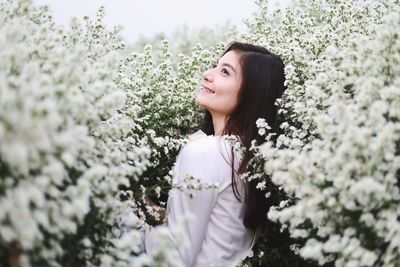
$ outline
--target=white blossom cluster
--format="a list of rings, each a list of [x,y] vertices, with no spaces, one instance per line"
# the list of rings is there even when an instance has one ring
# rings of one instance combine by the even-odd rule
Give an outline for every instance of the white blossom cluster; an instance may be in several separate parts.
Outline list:
[[[113,232],[95,232],[99,224],[105,227],[111,226],[128,207],[133,213],[137,208],[136,200],[120,201],[120,186],[129,187],[132,181],[137,181],[150,164],[152,151],[147,138],[139,132],[143,118],[141,102],[123,86],[119,75],[123,59],[121,49],[125,46],[117,37],[118,29],[107,31],[102,21],[104,14],[101,8],[95,20],[85,19],[85,26],[73,19],[70,29],[57,27],[46,7],[35,7],[28,1],[1,1],[0,6],[0,44],[2,61],[0,65],[0,248],[3,256],[7,257],[6,251],[20,251],[19,259],[21,266],[29,266],[38,262],[43,266],[58,266],[68,257],[80,258],[80,265],[98,266],[99,262],[106,262],[113,266],[142,266],[151,261],[161,264],[172,258],[146,256],[147,260],[124,261],[127,257],[136,256],[139,232],[133,230],[121,240],[115,241]],[[75,242],[72,246],[67,242]]]
[[[195,197],[196,193],[201,191],[208,190],[217,189],[219,185],[218,183],[205,183],[201,181],[198,177],[190,176],[186,176],[183,181],[184,182],[174,185],[172,190],[170,190],[170,195],[174,194],[176,190],[178,190],[186,194],[191,198]]]
[[[192,28],[187,25],[183,25],[175,29],[174,32],[168,35],[158,34],[151,38],[141,37],[132,44],[127,44],[127,50],[138,51],[142,51],[143,47],[149,44],[154,47],[158,47],[165,39],[174,41],[170,43],[170,53],[172,58],[179,58],[179,54],[190,56],[193,52],[193,50],[199,42],[204,47],[213,47],[221,42],[229,42],[238,39],[239,35],[237,27],[228,21],[221,25],[214,25],[211,27]]]
[[[308,240],[300,250],[301,257],[318,261],[321,265],[328,262],[334,262],[335,266],[399,266],[400,258],[400,192],[400,146],[400,1],[303,1],[288,8],[285,13],[279,10],[269,16],[265,2],[259,0],[260,10],[248,23],[251,32],[243,38],[261,44],[282,56],[286,64],[287,91],[278,103],[281,107],[281,114],[286,121],[281,126],[286,133],[278,137],[276,144],[266,143],[261,149],[265,158],[265,170],[272,175],[272,180],[275,184],[283,186],[284,190],[299,200],[294,204],[271,208],[269,218],[287,225],[292,236]]]

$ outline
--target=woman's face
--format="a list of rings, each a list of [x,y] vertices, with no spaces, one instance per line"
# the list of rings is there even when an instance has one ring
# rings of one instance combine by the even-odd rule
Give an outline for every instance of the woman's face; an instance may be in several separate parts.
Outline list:
[[[204,82],[196,99],[196,103],[205,108],[213,115],[228,117],[236,106],[238,101],[238,94],[242,81],[242,70],[239,62],[240,56],[236,51],[229,51],[224,54],[213,68],[206,71],[203,75]]]

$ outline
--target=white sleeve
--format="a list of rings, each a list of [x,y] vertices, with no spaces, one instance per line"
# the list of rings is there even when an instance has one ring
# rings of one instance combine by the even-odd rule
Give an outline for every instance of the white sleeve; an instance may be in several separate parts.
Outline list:
[[[180,218],[184,215],[190,214],[193,219],[190,223],[185,223],[183,229],[183,235],[187,245],[178,248],[178,253],[184,266],[193,266],[201,249],[212,210],[216,201],[218,189],[211,189],[197,192],[192,199],[185,193],[177,190],[169,197],[167,207],[167,227],[173,234],[174,227],[180,222]],[[198,145],[188,146],[183,149],[175,167],[175,175],[173,181],[174,184],[181,183],[186,176],[193,176],[200,179],[202,183],[221,183],[221,175],[226,175],[229,167],[215,145],[215,141],[211,139],[212,142],[196,142]],[[157,244],[155,239],[151,237],[151,231],[145,234],[145,248],[147,253],[156,248]],[[172,240],[175,237],[171,235]]]

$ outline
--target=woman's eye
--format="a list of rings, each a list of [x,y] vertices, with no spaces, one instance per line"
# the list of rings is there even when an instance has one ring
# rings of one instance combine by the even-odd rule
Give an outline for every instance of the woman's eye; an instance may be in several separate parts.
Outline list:
[[[222,74],[223,72],[224,74],[229,76],[229,72],[225,69],[227,68],[222,68],[221,70]],[[213,69],[217,67],[218,65],[217,64],[213,64],[212,67]]]
[[[224,67],[221,71],[225,74],[229,75],[229,73]]]

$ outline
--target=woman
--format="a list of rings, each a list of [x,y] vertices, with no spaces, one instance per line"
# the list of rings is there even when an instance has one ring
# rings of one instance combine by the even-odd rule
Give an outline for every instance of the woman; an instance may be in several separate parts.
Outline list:
[[[206,109],[202,132],[195,134],[179,154],[174,168],[175,172],[173,183],[180,184],[188,176],[198,177],[202,183],[218,183],[218,188],[198,192],[192,199],[183,192],[177,191],[169,197],[167,205],[167,227],[172,231],[183,214],[192,216],[192,221],[183,228],[187,245],[178,249],[178,254],[184,266],[235,266],[247,255],[254,243],[257,228],[262,225],[266,217],[266,209],[264,193],[257,189],[255,182],[245,182],[238,177],[247,170],[247,165],[252,156],[248,150],[253,139],[262,144],[263,138],[257,134],[256,119],[264,118],[273,132],[277,130],[277,108],[274,101],[282,95],[285,88],[284,65],[281,59],[263,47],[233,41],[222,55],[215,66],[203,74],[204,82],[196,98],[196,103]],[[236,152],[223,137],[223,135],[234,135],[248,151],[243,156]],[[158,245],[151,231],[144,234],[144,244],[146,252],[151,253]]]

